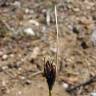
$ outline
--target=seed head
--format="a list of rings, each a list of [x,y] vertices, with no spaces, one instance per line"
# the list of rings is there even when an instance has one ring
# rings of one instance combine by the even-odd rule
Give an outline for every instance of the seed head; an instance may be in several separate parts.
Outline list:
[[[56,77],[56,67],[53,63],[52,61],[47,60],[44,65],[44,75],[46,78],[48,85],[49,90],[51,91],[53,87]]]

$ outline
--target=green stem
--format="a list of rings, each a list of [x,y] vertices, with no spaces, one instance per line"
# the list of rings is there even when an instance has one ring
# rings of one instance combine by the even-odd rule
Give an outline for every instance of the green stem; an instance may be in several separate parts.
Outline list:
[[[51,90],[49,90],[49,96],[52,96]]]

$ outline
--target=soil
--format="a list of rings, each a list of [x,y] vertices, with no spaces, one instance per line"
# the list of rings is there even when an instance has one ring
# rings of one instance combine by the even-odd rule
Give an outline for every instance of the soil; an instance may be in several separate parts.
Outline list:
[[[66,91],[66,88],[69,88],[75,86],[84,82],[88,80],[92,77],[96,75],[96,63],[95,65],[96,59],[96,53],[95,55],[96,50],[96,46],[94,42],[96,42],[91,39],[92,37],[92,33],[95,28],[96,20],[96,1],[94,0],[49,0],[51,1],[45,0],[0,0],[0,96],[48,96],[48,88],[45,77],[43,76],[42,71],[44,67],[44,57],[46,58],[45,59],[50,56],[53,60],[54,58],[54,62],[56,65],[56,58],[57,50],[56,52],[57,47],[56,42],[56,27],[55,20],[54,7],[56,4],[57,8],[58,21],[59,31],[59,37],[58,42],[59,42],[58,46],[59,50],[58,57],[58,64],[55,66],[58,66],[57,74],[55,83],[53,87],[52,94],[52,96],[90,96],[91,93],[96,92],[96,83],[94,82],[85,86],[82,86],[76,90],[75,90],[70,93]],[[39,72],[41,72],[41,74],[36,74],[38,75],[34,74]],[[27,28],[27,32],[25,32],[26,30]]]

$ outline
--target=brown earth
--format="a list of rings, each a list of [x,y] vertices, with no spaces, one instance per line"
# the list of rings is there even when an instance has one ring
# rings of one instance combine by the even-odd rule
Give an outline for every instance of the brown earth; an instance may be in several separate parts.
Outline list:
[[[57,77],[52,92],[52,96],[90,96],[91,92],[96,92],[96,84],[95,82],[83,87],[78,88],[78,89],[71,93],[68,93],[65,88],[65,84],[66,85],[70,86],[68,88],[79,84],[91,78],[91,77],[96,75],[96,63],[95,65],[96,59],[96,53],[95,55],[96,50],[95,45],[93,47],[93,43],[90,38],[93,30],[95,28],[96,18],[96,1],[94,0],[49,0],[51,1],[45,0],[4,0],[7,2],[3,2],[3,0],[1,0],[0,3],[0,96],[48,96],[48,89],[46,81],[42,74],[41,74],[34,76],[33,75],[38,72],[43,70],[44,62],[44,57],[48,57],[49,56],[53,58],[54,59],[54,63],[56,63],[56,33],[55,22],[54,9],[54,5],[57,5],[58,16],[59,34],[59,45],[58,43],[59,51],[59,64],[58,62],[59,69],[57,73]],[[34,34],[28,35],[30,34],[24,33],[24,31],[27,27],[32,29]],[[51,17],[50,18],[50,22],[46,22],[46,17],[48,20],[47,16]]]

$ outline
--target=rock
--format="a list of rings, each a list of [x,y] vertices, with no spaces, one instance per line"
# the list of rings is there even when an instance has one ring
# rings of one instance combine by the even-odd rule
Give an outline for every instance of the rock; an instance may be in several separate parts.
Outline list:
[[[57,48],[55,48],[51,47],[50,50],[55,53],[57,52]]]
[[[35,36],[35,32],[31,29],[33,28],[28,28],[24,29],[24,32],[28,35]]]
[[[81,46],[83,49],[87,49],[88,47],[87,43],[84,41],[81,42]]]
[[[81,10],[78,8],[73,8],[74,13],[75,12],[79,12]]]
[[[30,12],[30,11],[27,7],[25,10],[26,15],[27,14],[31,13]]]
[[[13,59],[14,55],[15,54],[10,54],[10,58],[11,56]]]
[[[17,69],[20,68],[20,64],[16,63],[18,64],[15,64],[14,63],[13,68]]]
[[[13,4],[13,6],[17,7],[15,8],[20,8],[21,7],[21,3],[19,1],[15,1]]]
[[[8,58],[8,54],[7,56],[6,54],[2,56],[2,60],[6,60]]]
[[[5,83],[7,82],[3,80],[2,82],[2,86],[6,86],[7,84]]]
[[[13,65],[11,64],[6,65],[8,66],[8,68],[12,69],[13,67]]]
[[[2,94],[6,94],[6,88],[5,87],[1,87],[1,89],[0,89],[2,93]]]
[[[72,31],[76,34],[79,34],[80,32],[78,28],[74,26],[73,27]]]
[[[39,26],[39,22],[38,22],[35,20],[31,20],[33,19],[29,20],[29,23],[34,25]]]
[[[92,17],[87,17],[89,18],[85,17],[81,17],[80,16],[79,21],[82,25],[84,25],[85,28],[89,29],[94,27],[94,23],[92,19]]]
[[[0,57],[4,54],[2,53],[4,52],[0,51]]]
[[[26,80],[25,84],[28,85],[32,84],[31,83],[31,80]]]
[[[8,66],[4,66],[3,65],[2,70],[4,70],[8,69]]]
[[[25,11],[26,14],[30,14],[32,15],[34,12],[32,9],[26,8]],[[29,16],[30,16],[31,15],[29,15]]]
[[[39,55],[40,49],[39,47],[35,47],[33,50],[33,52],[30,57],[32,59],[34,59]]]
[[[64,89],[66,89],[70,86],[68,84],[63,82],[62,87],[63,85]]]
[[[26,77],[22,76],[20,76],[21,81],[22,80],[26,80]]]
[[[84,3],[85,5],[87,10],[90,10],[94,5],[94,3],[92,2],[87,1],[89,0],[85,0]]]
[[[96,29],[92,32],[91,39],[93,46],[96,46]]]
[[[92,96],[96,96],[96,92],[93,92],[89,95]]]
[[[16,96],[21,96],[22,94],[21,90],[20,92],[19,90]]]
[[[9,94],[10,92],[10,91],[7,87],[6,93]]]
[[[12,69],[13,68],[18,69],[20,66],[20,64],[16,63],[18,64],[10,64],[6,65],[8,66],[8,68]]]

